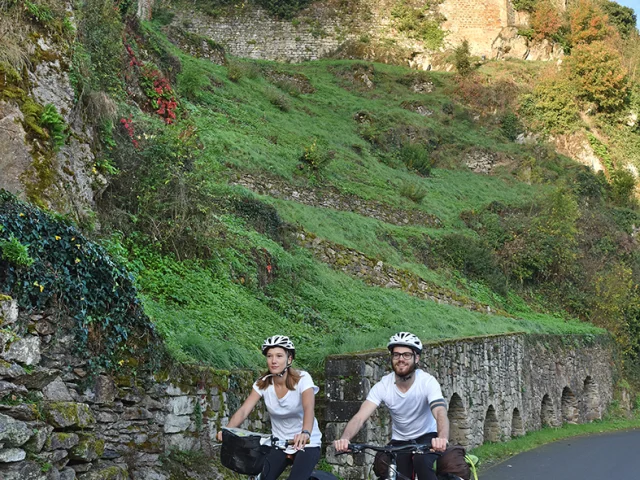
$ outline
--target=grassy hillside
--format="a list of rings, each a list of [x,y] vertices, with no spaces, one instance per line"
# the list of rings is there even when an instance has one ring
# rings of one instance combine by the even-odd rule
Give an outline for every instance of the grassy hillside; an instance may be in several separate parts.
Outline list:
[[[96,168],[110,179],[98,205],[99,228],[93,233],[108,251],[133,272],[146,310],[177,360],[205,362],[218,367],[260,366],[259,344],[268,334],[289,333],[300,348],[300,362],[318,368],[326,355],[380,347],[394,330],[412,330],[424,340],[519,331],[593,334],[609,329],[632,361],[636,358],[640,333],[640,265],[635,237],[639,218],[633,192],[635,181],[625,166],[640,158],[639,128],[625,120],[638,103],[636,78],[627,74],[623,103],[581,97],[574,80],[557,79],[546,64],[514,61],[474,63],[469,74],[413,71],[404,67],[357,61],[327,60],[295,65],[223,57],[218,63],[188,55],[166,39],[160,11],[155,22],[139,24],[123,4],[89,0],[79,13],[72,68],[79,101],[99,134]],[[608,169],[600,175],[558,153],[554,147],[563,136],[577,133],[587,139]],[[412,286],[420,281],[447,302],[420,299]],[[331,266],[301,237],[342,256]],[[395,286],[372,278],[384,268],[395,273]],[[491,173],[474,173],[467,164],[486,162]],[[190,40],[220,53],[221,47],[198,37]],[[377,267],[357,269],[364,259]]]
[[[253,366],[259,361],[258,345],[264,336],[281,331],[292,335],[301,347],[301,361],[318,367],[327,354],[379,347],[395,329],[412,329],[425,340],[515,331],[546,332],[594,332],[598,330],[504,278],[504,287],[498,293],[483,280],[456,269],[437,242],[454,234],[480,238],[461,218],[494,203],[527,210],[542,202],[557,189],[552,180],[571,181],[582,168],[543,145],[521,146],[508,139],[498,121],[476,117],[458,98],[458,78],[453,74],[417,72],[395,66],[349,61],[322,61],[296,65],[228,59],[226,66],[188,56],[165,40],[158,25],[144,25],[145,42],[136,46],[139,57],[158,62],[147,45],[179,60],[182,71],[176,76],[175,91],[181,93],[178,119],[169,126],[152,125],[148,115],[133,114],[135,134],[143,133],[137,151],[172,158],[170,153],[158,149],[158,137],[170,145],[174,138],[197,132],[197,148],[184,154],[184,165],[132,165],[128,134],[114,127],[115,144],[110,153],[119,171],[105,197],[102,208],[104,224],[113,224],[125,234],[112,241],[137,275],[146,308],[178,358],[208,362],[220,366]],[[448,291],[492,306],[506,315],[489,315],[423,300],[394,289],[372,287],[326,266],[296,244],[293,232],[301,230],[414,273]],[[232,183],[247,174],[275,185],[284,184],[303,191],[328,192],[400,210],[417,210],[436,216],[437,226],[395,225],[344,209],[324,208],[289,199],[257,194]],[[465,153],[489,151],[505,159],[493,175],[476,175],[462,164]],[[540,182],[521,182],[518,176],[537,157]],[[413,85],[434,85],[431,93],[414,93]],[[417,104],[432,113],[427,116],[411,111]],[[422,175],[411,159],[425,162]],[[181,205],[173,200],[183,194]],[[514,72],[523,66],[514,62]]]

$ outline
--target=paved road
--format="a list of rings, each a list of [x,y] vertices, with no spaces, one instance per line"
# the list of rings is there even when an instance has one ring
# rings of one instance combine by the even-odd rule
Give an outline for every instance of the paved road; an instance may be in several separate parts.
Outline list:
[[[479,480],[640,480],[640,430],[627,431],[572,438],[556,442],[515,456],[501,463],[480,472]]]

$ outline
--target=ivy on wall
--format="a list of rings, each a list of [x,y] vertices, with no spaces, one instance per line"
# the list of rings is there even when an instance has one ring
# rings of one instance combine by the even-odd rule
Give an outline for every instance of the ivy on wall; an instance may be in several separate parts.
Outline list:
[[[100,246],[88,240],[72,225],[60,217],[52,215],[21,201],[4,190],[0,191],[0,291],[17,299],[22,309],[36,311],[54,308],[75,319],[76,346],[79,353],[89,357],[95,368],[111,368],[128,363],[136,363],[146,355],[145,349],[156,338],[154,328],[144,313],[138,300],[132,277],[123,267],[115,263]]]

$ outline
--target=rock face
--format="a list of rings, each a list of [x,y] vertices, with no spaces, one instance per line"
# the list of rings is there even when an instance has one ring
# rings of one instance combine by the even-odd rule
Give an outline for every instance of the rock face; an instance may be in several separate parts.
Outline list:
[[[0,173],[0,187],[23,198],[25,189],[22,181],[22,177],[31,165],[32,161],[31,153],[26,141],[26,133],[22,125],[23,116],[19,108],[16,104],[0,101]]]
[[[27,135],[24,124],[25,120],[18,103],[0,100],[0,187],[24,198],[30,196],[60,212],[70,214],[77,219],[84,219],[94,207],[94,189],[101,189],[107,181],[93,169],[95,157],[91,149],[94,135],[92,130],[84,123],[80,109],[76,108],[75,94],[70,81],[68,71],[72,62],[65,49],[53,41],[39,35],[27,49],[36,51],[40,56],[30,69],[26,85],[22,85],[27,100],[41,106],[53,105],[68,126],[67,142],[47,161],[47,167],[42,167],[42,145]],[[52,169],[43,185],[33,186],[39,183],[42,168]]]

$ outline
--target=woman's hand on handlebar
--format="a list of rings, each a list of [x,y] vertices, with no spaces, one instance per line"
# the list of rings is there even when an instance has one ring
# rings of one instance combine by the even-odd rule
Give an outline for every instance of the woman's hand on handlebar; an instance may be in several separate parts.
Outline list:
[[[349,450],[349,440],[345,439],[338,439],[333,442],[334,447],[336,451],[336,453],[341,453],[345,452]]]
[[[443,438],[435,437],[437,438],[433,438],[431,442],[432,446],[432,450],[436,452],[444,452],[446,449],[448,444],[448,440],[444,438]]]
[[[297,450],[303,450],[307,444],[308,444],[310,439],[310,435],[306,432],[302,432],[300,433],[295,435],[293,441],[293,447]]]

